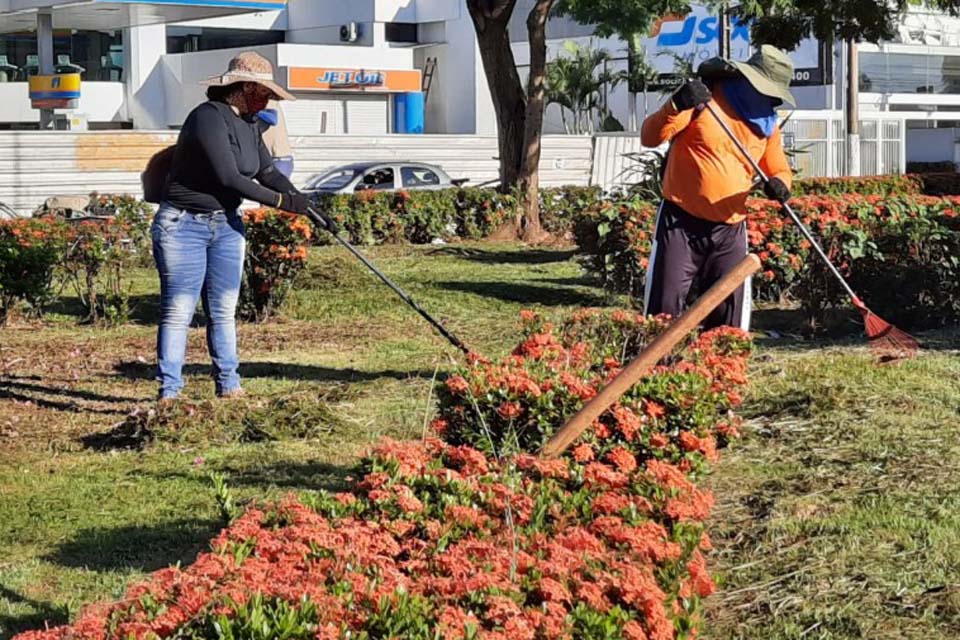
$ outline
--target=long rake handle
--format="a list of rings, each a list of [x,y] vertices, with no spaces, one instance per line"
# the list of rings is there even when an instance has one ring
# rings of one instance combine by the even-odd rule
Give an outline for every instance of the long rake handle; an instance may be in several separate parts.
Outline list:
[[[801,232],[805,239],[811,244],[815,251],[836,278],[842,285],[853,301],[855,306],[861,307],[863,303],[843,276],[827,255],[817,240],[789,204],[785,201],[779,201],[788,215]],[[711,104],[707,103],[704,107],[712,116],[751,165],[764,184],[769,184],[770,180],[758,163],[749,153],[743,144],[736,136],[729,126],[719,115]]]
[[[358,259],[386,285],[392,290],[407,304],[429,323],[446,339],[454,346],[465,354],[469,355],[470,351],[464,343],[449,331],[437,320],[430,315],[419,305],[402,289],[394,283],[359,251],[343,238],[336,234],[331,234],[338,242]],[[308,215],[315,224],[321,228],[326,228],[325,222],[312,208],[308,208]]]
[[[716,283],[649,345],[587,404],[558,430],[542,449],[541,456],[550,459],[558,457],[611,406],[616,402],[675,348],[677,344],[691,332],[752,275],[761,269],[761,262],[755,254],[748,254],[739,264]]]

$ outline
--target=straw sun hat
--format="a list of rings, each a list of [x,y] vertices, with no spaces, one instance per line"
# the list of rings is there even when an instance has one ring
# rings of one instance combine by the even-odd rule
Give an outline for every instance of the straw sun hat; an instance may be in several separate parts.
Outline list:
[[[770,45],[763,45],[748,61],[733,61],[721,58],[713,58],[702,63],[696,74],[706,80],[740,76],[745,77],[759,93],[779,100],[792,106],[797,105],[789,89],[794,70],[792,61],[786,53]]]
[[[227,71],[221,75],[213,76],[199,83],[205,86],[225,86],[237,83],[248,82],[259,84],[271,90],[278,99],[293,101],[295,97],[275,82],[271,63],[266,58],[255,52],[244,52],[239,54],[230,61]]]

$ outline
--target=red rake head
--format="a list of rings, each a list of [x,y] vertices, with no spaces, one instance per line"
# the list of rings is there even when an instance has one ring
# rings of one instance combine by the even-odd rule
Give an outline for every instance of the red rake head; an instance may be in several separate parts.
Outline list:
[[[905,332],[892,325],[870,311],[859,298],[854,297],[852,301],[854,305],[862,314],[869,343],[872,350],[885,361],[898,360],[913,357],[919,349],[919,344],[917,340]]]

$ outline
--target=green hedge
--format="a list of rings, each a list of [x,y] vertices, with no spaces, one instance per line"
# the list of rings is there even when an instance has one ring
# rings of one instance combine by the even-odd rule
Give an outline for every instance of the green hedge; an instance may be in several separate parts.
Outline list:
[[[387,193],[363,192],[353,195],[322,196],[319,201],[331,212],[352,242],[365,245],[405,242],[416,244],[427,244],[437,239],[480,239],[488,235],[518,212],[518,198],[512,194],[503,194],[491,189],[468,188]],[[602,191],[596,187],[564,187],[543,189],[541,193],[542,223],[547,231],[561,235],[570,232],[580,211],[602,199]]]
[[[386,192],[364,192],[352,195],[322,196],[320,200],[334,215],[352,242],[364,245],[395,243],[427,244],[439,239],[483,239],[507,220],[517,215],[519,198],[512,194],[503,194],[491,189],[466,188],[431,191]],[[844,194],[867,196],[897,197],[912,195],[960,195],[960,173],[931,173],[919,175],[870,176],[851,178],[814,178],[798,180],[794,187],[794,196],[838,196]],[[567,187],[541,189],[542,222],[548,232],[561,236],[573,233],[582,214],[606,203],[618,202],[620,198],[604,195],[599,187]]]
[[[837,195],[841,194],[874,195],[884,196],[895,195],[919,194],[923,193],[923,177],[914,175],[885,175],[881,176],[846,177],[842,178],[809,178],[798,180],[794,186],[793,192],[794,196],[819,195]]]
[[[790,202],[872,310],[895,323],[908,327],[929,327],[960,323],[960,198],[913,195],[884,197],[843,194],[836,196],[804,196]],[[777,301],[786,299],[799,302],[813,327],[829,326],[838,318],[838,311],[850,310],[848,297],[813,254],[810,247],[774,201],[753,199],[748,202],[748,236],[751,248],[763,261],[763,270],[754,280],[754,294],[757,299]],[[597,275],[609,292],[629,294],[636,302],[642,299],[655,219],[655,206],[639,199],[599,205],[587,210],[577,226],[577,240],[586,268]]]

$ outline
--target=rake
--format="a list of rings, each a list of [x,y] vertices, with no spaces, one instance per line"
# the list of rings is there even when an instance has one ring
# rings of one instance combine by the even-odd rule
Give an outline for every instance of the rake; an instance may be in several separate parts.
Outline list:
[[[887,360],[912,357],[919,350],[919,343],[915,338],[886,321],[872,312],[855,292],[787,201],[780,201],[781,205],[791,219],[814,249],[816,253],[849,295],[851,303],[862,315],[870,347],[877,355]],[[705,107],[750,164],[765,186],[770,182],[769,178],[711,104],[707,103]]]
[[[406,292],[393,282],[360,252],[348,242],[335,233],[330,233],[338,242],[358,259],[387,286],[392,290],[407,304],[436,329],[438,333],[451,343],[455,347],[467,355],[471,354],[469,348],[458,338],[453,334],[439,321],[434,318],[415,302]],[[326,229],[326,224],[321,216],[312,208],[307,208],[307,216],[320,228]]]

